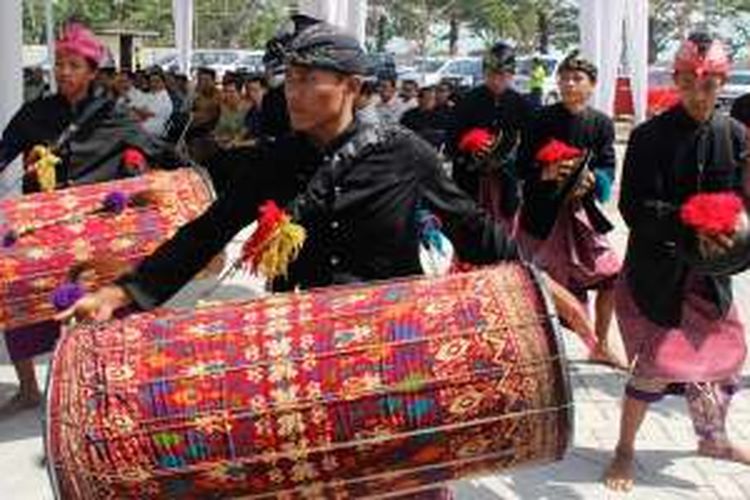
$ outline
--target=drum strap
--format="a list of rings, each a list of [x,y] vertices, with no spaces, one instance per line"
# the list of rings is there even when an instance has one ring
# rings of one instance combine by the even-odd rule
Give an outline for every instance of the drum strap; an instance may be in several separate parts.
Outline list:
[[[91,120],[95,117],[110,103],[109,99],[100,96],[95,98],[84,110],[77,119],[71,122],[63,131],[58,138],[53,147],[53,151],[58,152],[63,152],[71,142]],[[69,179],[68,165],[67,161],[62,161],[63,169],[62,183],[68,183]],[[95,166],[80,174],[83,175],[97,166]]]

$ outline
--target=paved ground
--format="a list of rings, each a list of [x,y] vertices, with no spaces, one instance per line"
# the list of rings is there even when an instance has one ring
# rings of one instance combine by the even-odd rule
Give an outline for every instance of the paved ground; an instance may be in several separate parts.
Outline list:
[[[576,431],[574,443],[565,460],[549,467],[517,471],[460,483],[455,486],[457,497],[462,500],[509,499],[582,499],[627,498],[649,500],[672,499],[733,499],[750,498],[750,468],[696,457],[693,453],[695,441],[682,399],[671,398],[655,406],[645,420],[639,439],[638,472],[641,482],[630,495],[608,494],[600,484],[600,478],[616,440],[619,415],[619,400],[624,386],[624,376],[605,368],[581,363],[584,356],[581,346],[571,335],[566,339],[574,388]],[[38,415],[34,412],[28,412],[10,420],[0,421],[0,500],[31,500],[52,498],[45,471],[41,465],[43,454]],[[731,410],[730,430],[735,437],[750,443],[750,399],[746,391],[739,393]],[[13,371],[3,350],[0,354],[0,399],[9,396],[15,388]],[[750,322],[750,273],[738,278],[736,289],[743,317]],[[623,249],[624,232],[621,223],[614,238],[619,249]],[[39,374],[44,376],[47,360],[39,360]],[[748,384],[746,369],[743,386]]]

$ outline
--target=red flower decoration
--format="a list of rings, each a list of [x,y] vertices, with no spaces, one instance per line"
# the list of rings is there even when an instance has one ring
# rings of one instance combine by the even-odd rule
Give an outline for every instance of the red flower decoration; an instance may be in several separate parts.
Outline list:
[[[146,158],[141,151],[135,148],[127,148],[123,153],[122,158],[122,162],[124,166],[136,171],[140,172],[145,171],[147,165]]]
[[[459,150],[468,153],[475,153],[492,144],[495,138],[495,137],[490,130],[483,128],[474,128],[465,133],[461,138],[459,142]]]
[[[733,234],[744,206],[743,200],[734,192],[721,192],[719,193],[700,193],[693,196],[684,203],[680,211],[680,218],[685,225],[699,232],[714,234]]]
[[[278,207],[274,201],[269,200],[262,204],[259,208],[258,227],[249,240],[244,244],[242,252],[243,255],[242,260],[246,262],[254,262],[258,257],[258,255],[268,243],[269,239],[273,236],[283,221],[285,215],[283,211]]]
[[[548,165],[557,163],[568,160],[572,160],[583,156],[583,151],[578,148],[569,145],[556,139],[551,139],[536,153],[536,161],[544,165]]]
[[[680,102],[680,97],[676,88],[670,87],[659,87],[661,88],[650,89],[648,92],[647,101],[648,114],[652,116],[671,108]]]
[[[289,266],[296,258],[301,250],[306,238],[305,228],[293,222],[291,217],[280,209],[273,201],[267,201],[259,209],[258,229],[243,247],[241,259],[235,265],[244,267],[253,272],[260,272],[270,280],[274,279],[279,276],[286,276]]]

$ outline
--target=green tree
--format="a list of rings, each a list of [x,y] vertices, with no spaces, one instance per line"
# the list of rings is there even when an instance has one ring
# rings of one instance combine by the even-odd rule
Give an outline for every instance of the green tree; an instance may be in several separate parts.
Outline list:
[[[279,25],[288,14],[289,0],[195,0],[196,47],[226,47],[249,48],[261,47],[277,30]],[[158,32],[160,37],[149,42],[158,45],[172,45],[174,41],[171,0],[56,0],[54,7],[55,24],[58,29],[66,20],[77,19],[94,28],[113,27]],[[28,43],[45,43],[44,0],[24,0],[23,11],[24,41]]]

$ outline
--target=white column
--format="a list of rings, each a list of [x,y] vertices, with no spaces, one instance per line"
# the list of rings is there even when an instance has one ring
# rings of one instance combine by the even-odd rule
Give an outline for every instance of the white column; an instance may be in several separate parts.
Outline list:
[[[174,25],[175,40],[175,44],[178,54],[178,61],[180,72],[189,75],[193,41],[194,17],[194,0],[172,0],[172,9]]]
[[[0,79],[0,129],[4,129],[12,117],[19,109],[23,102],[22,55],[22,0],[1,0],[0,5],[0,66],[4,75]],[[8,189],[14,194],[20,192],[20,187],[14,186],[21,172],[20,162],[16,161],[13,165],[5,169],[0,176],[0,194],[4,195],[9,194]]]
[[[648,0],[628,0],[625,17],[627,53],[629,58],[630,78],[635,110],[635,122],[639,123],[645,120],[647,107],[648,81]]]
[[[55,45],[56,39],[54,25],[53,0],[45,0],[45,31],[47,46],[47,59],[49,62],[51,70],[54,70],[55,64]],[[57,89],[57,83],[54,77],[50,76],[50,90],[54,93]]]
[[[364,46],[366,33],[367,7],[367,0],[349,0],[348,25],[350,30],[356,37],[359,42]]]
[[[300,13],[332,24],[336,24],[336,14],[339,0],[300,0],[298,3]]]
[[[603,2],[599,0],[580,0],[579,17],[580,47],[582,55],[593,62],[598,62],[600,58],[601,46],[600,40],[602,16],[600,12],[604,7]]]
[[[298,4],[299,8],[299,12],[308,16],[322,20],[339,27],[353,35],[364,45],[367,8],[367,0],[300,0]]]
[[[582,41],[582,54],[596,64],[599,70],[599,79],[592,102],[593,106],[611,116],[613,113],[617,74],[622,50],[622,42],[623,24],[625,12],[625,0],[581,0],[580,5],[580,26]]]

